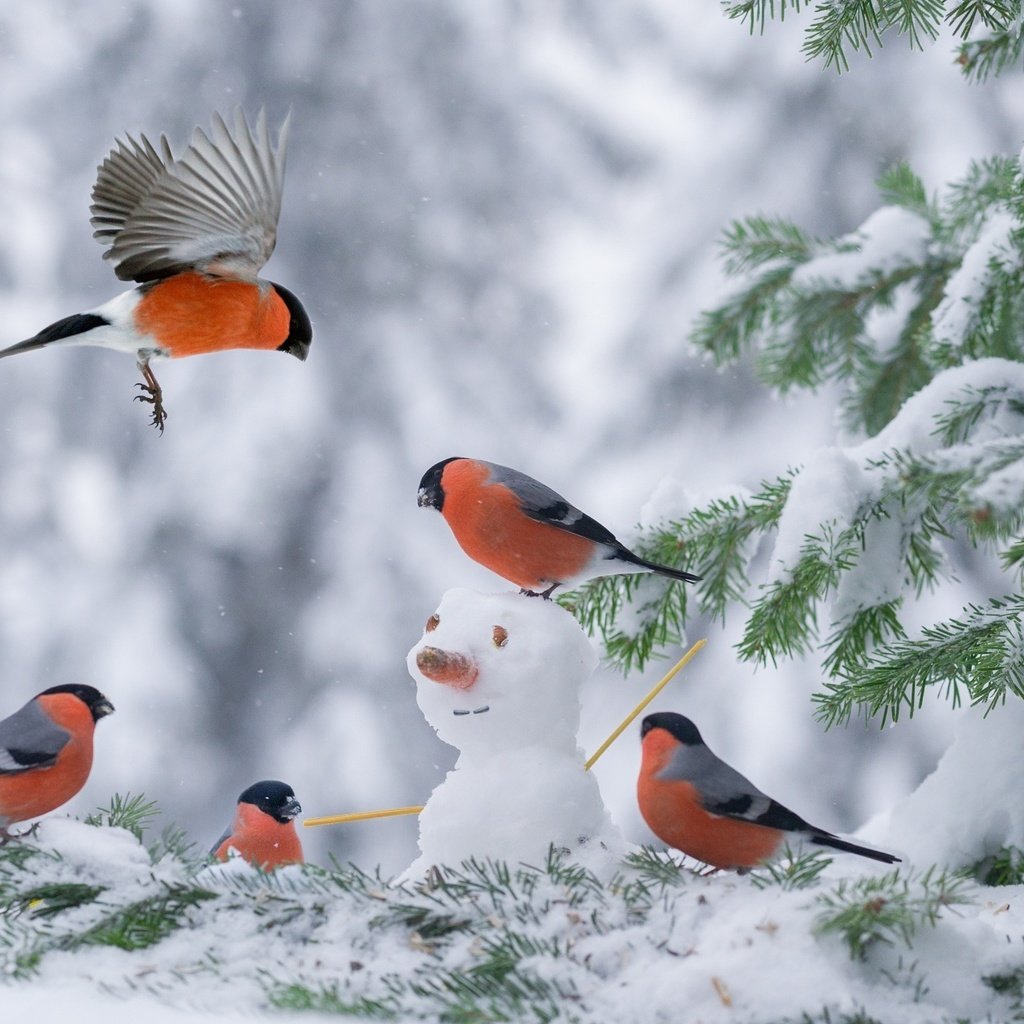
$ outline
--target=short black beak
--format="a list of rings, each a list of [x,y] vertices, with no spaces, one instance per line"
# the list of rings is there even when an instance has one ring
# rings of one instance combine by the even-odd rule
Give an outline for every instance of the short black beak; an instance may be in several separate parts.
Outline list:
[[[280,810],[280,817],[286,820],[291,820],[298,816],[302,811],[301,804],[293,798],[286,801]]]

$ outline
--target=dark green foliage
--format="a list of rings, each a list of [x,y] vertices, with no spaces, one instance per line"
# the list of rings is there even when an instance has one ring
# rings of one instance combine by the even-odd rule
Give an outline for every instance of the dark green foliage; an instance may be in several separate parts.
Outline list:
[[[877,942],[893,944],[899,941],[910,949],[916,931],[923,925],[934,927],[944,909],[969,902],[964,892],[966,880],[963,876],[929,869],[922,875],[904,874],[897,870],[878,876],[866,876],[853,880],[843,880],[832,890],[817,897],[817,903],[822,909],[816,921],[816,929],[821,934],[839,934],[853,959],[864,959],[870,947]]]
[[[768,863],[750,874],[750,881],[758,888],[777,886],[784,890],[799,890],[817,884],[821,873],[832,861],[831,857],[820,851],[812,851],[796,856],[787,846],[779,859]]]
[[[38,918],[50,917],[95,901],[98,896],[106,891],[105,887],[78,883],[45,883],[22,892],[5,906],[4,913],[26,912]]]
[[[824,1007],[821,1011],[812,1015],[805,1012],[798,1019],[785,1022],[783,1024],[887,1024],[862,1009],[853,1010],[849,1012],[831,1011],[828,1007]]]
[[[737,649],[740,658],[764,665],[820,653],[824,675],[817,702],[822,720],[834,725],[858,712],[887,721],[915,712],[930,691],[990,707],[1024,693],[1019,601],[1010,582],[1007,595],[909,636],[903,622],[905,603],[946,582],[950,541],[996,550],[1006,568],[1020,574],[1024,559],[1024,390],[1013,375],[955,374],[983,357],[1024,362],[1024,186],[1016,159],[999,158],[978,162],[940,197],[929,197],[922,182],[904,163],[891,168],[877,183],[888,207],[857,232],[832,240],[818,239],[779,219],[750,216],[727,229],[722,240],[724,267],[740,281],[724,304],[702,315],[693,340],[722,364],[753,355],[765,383],[783,390],[839,383],[846,393],[841,406],[850,431],[870,438],[894,424],[892,445],[852,446],[822,466],[826,475],[799,489],[806,469],[797,468],[761,485],[758,492],[717,499],[647,533],[638,545],[647,557],[702,573],[704,582],[689,588],[645,578],[611,577],[591,582],[563,600],[587,629],[600,635],[609,659],[626,672],[682,645],[694,611],[720,621],[737,605],[745,609],[746,624]],[[842,489],[836,476],[849,481],[854,500],[834,500],[834,517],[812,524],[798,545],[788,536],[788,563],[764,584],[751,586],[750,568],[792,508]],[[914,407],[907,402],[934,384],[939,399]],[[973,282],[965,302],[962,280]],[[848,12],[860,4],[834,5]],[[881,565],[875,550],[890,556]]]
[[[152,819],[159,813],[155,802],[146,800],[141,794],[135,795],[129,793],[123,796],[116,794],[112,797],[109,807],[99,809],[84,819],[88,825],[125,828],[141,840],[144,830]]]
[[[891,32],[906,38],[912,49],[923,49],[924,44],[936,41],[944,22],[958,39],[965,40],[979,29],[988,34],[962,43],[958,59],[967,77],[977,80],[1002,71],[1021,59],[1021,35],[1018,20],[1020,11],[1020,0],[847,0],[841,3],[808,3],[803,0],[727,0],[725,9],[728,16],[747,23],[751,31],[763,32],[768,19],[784,20],[787,10],[799,13],[802,8],[813,8],[813,18],[807,29],[802,50],[809,60],[822,59],[826,67],[842,72],[849,69],[848,51],[863,52],[870,57],[874,48],[880,48],[886,35]]]
[[[1009,1000],[1009,1016],[1005,1019],[1016,1021],[1024,1020],[1024,965],[1006,972],[982,977],[982,981],[995,992]]]
[[[679,863],[672,853],[645,846],[638,851],[628,853],[624,859],[625,865],[647,885],[656,885],[662,888],[672,888],[685,885],[692,873]]]
[[[83,932],[67,936],[57,943],[57,948],[70,949],[93,945],[112,946],[125,950],[145,949],[157,943],[174,931],[188,923],[187,911],[216,896],[214,892],[191,886],[166,886],[162,893],[119,908]]]
[[[400,1012],[397,1000],[379,1000],[362,997],[350,1000],[344,998],[337,985],[333,984],[314,989],[298,984],[285,984],[269,990],[268,997],[271,1006],[278,1009],[311,1011],[320,1013],[374,1020],[393,1020],[400,1016]]]
[[[990,709],[1012,696],[1024,697],[1024,641],[1021,631],[1021,615],[1024,610],[1024,596],[1011,595],[1003,599],[994,599],[985,606],[968,606],[966,616],[925,628],[919,641],[900,640],[875,649],[856,676],[825,685],[824,692],[815,697],[820,717],[829,724],[847,720],[856,706],[869,716],[879,715],[882,722],[897,721],[903,711],[910,715],[921,706],[929,688],[939,688],[956,707],[963,701],[985,705]]]
[[[1014,846],[1005,846],[971,867],[971,874],[983,884],[991,886],[1020,885],[1024,883],[1024,851]]]

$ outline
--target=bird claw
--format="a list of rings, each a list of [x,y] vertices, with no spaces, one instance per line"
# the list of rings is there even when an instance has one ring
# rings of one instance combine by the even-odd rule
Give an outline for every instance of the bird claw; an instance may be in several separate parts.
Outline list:
[[[162,399],[162,389],[147,362],[139,361],[138,366],[144,378],[144,382],[138,382],[135,386],[144,393],[134,396],[134,400],[152,405],[152,414],[150,422],[162,435],[167,415]]]
[[[0,827],[0,847],[1,847],[12,841],[25,839],[30,837],[34,838],[37,834],[41,823],[37,821],[24,831],[19,833],[9,831],[6,827]]]

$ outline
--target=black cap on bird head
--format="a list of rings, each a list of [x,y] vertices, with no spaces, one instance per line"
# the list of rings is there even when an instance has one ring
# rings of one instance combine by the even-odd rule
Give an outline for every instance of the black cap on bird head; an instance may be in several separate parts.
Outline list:
[[[444,504],[444,492],[441,481],[444,470],[447,465],[464,457],[456,457],[448,458],[432,466],[423,476],[419,485],[417,503],[419,507],[431,507],[441,512]]]
[[[263,780],[252,785],[241,793],[237,802],[251,804],[283,824],[292,820],[302,811],[301,806],[295,798],[293,789],[285,783],[275,780]]]
[[[277,292],[286,305],[290,315],[290,328],[288,336],[278,349],[294,356],[303,361],[307,358],[312,338],[312,328],[310,319],[298,298],[290,290],[279,284],[271,282],[272,286]]]
[[[112,713],[115,709],[111,702],[102,693],[92,686],[81,684],[66,684],[54,686],[44,691],[37,696],[68,693],[76,697],[84,703],[89,709],[95,722]]]
[[[668,732],[681,743],[688,746],[694,746],[703,745],[703,740],[695,724],[689,719],[676,713],[668,712],[661,712],[648,715],[642,720],[641,731],[641,738],[645,737],[652,729],[661,728]]]

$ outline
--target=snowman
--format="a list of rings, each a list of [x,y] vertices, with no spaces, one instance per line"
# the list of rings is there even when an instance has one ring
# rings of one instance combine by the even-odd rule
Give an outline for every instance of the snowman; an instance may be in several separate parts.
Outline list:
[[[419,856],[403,877],[418,878],[433,865],[456,865],[471,857],[543,865],[550,845],[568,849],[572,858],[600,874],[610,874],[626,845],[606,813],[595,778],[586,769],[576,739],[579,724],[581,687],[598,662],[590,643],[572,616],[553,602],[513,593],[485,595],[461,588],[447,591],[406,661],[417,686],[417,704],[442,741],[460,750],[457,763],[433,792],[419,816]]]

